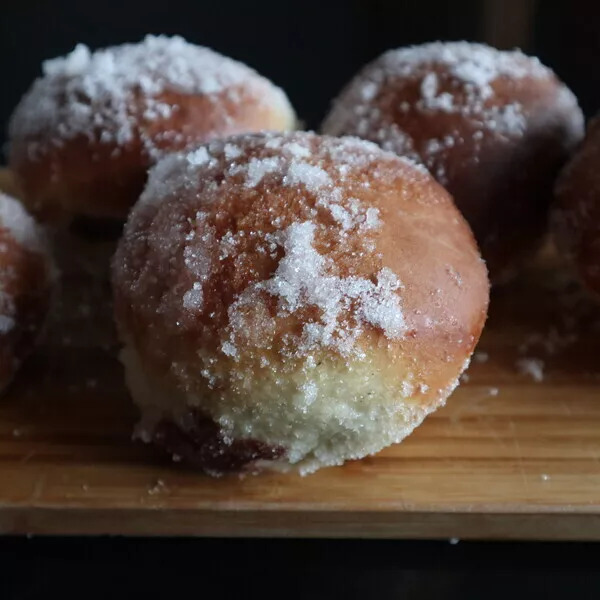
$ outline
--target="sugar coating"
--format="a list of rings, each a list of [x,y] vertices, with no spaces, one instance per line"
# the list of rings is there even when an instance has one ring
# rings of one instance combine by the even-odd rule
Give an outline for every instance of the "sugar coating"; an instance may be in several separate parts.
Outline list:
[[[260,183],[267,174],[271,173],[275,173],[280,170],[280,166],[281,160],[277,157],[271,157],[263,159],[252,159],[248,164],[241,167],[233,167],[230,172],[233,174],[240,172],[245,172],[245,184],[247,187],[254,188]]]
[[[437,156],[455,145],[466,143],[462,133],[449,131],[446,139],[431,138],[417,148],[410,134],[394,123],[394,111],[383,107],[378,103],[397,105],[400,114],[413,112],[434,119],[453,115],[469,123],[471,141],[476,155],[480,144],[487,135],[505,138],[520,138],[526,133],[528,125],[528,110],[519,101],[497,97],[494,84],[502,79],[517,82],[527,80],[555,80],[554,73],[536,58],[527,56],[519,51],[500,51],[485,45],[462,42],[437,42],[389,51],[364,68],[340,95],[323,126],[323,131],[330,134],[353,133],[377,142],[384,148],[422,160],[442,184],[448,180]],[[582,127],[582,115],[575,98],[566,86],[560,85],[554,101],[572,121],[570,129],[578,134]],[[403,87],[409,80],[418,82],[419,97],[413,102],[394,100],[394,89],[401,96]]]
[[[0,314],[0,334],[5,334],[11,331],[15,326],[15,322],[14,318],[8,315],[4,314]],[[14,305],[9,299],[3,298],[2,284],[0,282],[0,302],[3,306],[3,311],[9,311],[14,310]]]
[[[34,220],[26,211],[20,202],[0,192],[0,229],[7,230],[13,239],[28,250],[35,252],[40,251],[44,248],[44,239],[40,229],[37,225]]]
[[[384,193],[397,189],[398,214],[410,186],[429,190],[419,200],[435,212],[436,202],[450,201],[422,167],[356,138],[333,138],[298,132],[291,134],[255,134],[215,140],[195,150],[166,157],[151,170],[146,188],[130,216],[112,270],[118,305],[126,304],[148,328],[140,332],[118,311],[128,386],[143,415],[137,434],[150,441],[156,424],[165,417],[188,430],[190,409],[198,409],[218,423],[226,440],[250,439],[285,448],[285,456],[277,462],[259,466],[284,469],[292,466],[304,473],[375,452],[406,437],[428,414],[446,401],[466,365],[463,354],[452,373],[434,382],[412,357],[399,351],[411,334],[404,304],[405,284],[395,271],[384,265],[378,239],[387,222],[373,199],[371,184],[380,182]],[[454,290],[456,277],[439,267]],[[447,354],[440,358],[445,370],[453,358]],[[443,228],[459,226],[459,219],[443,223]],[[436,290],[440,302],[444,302],[444,290]],[[430,226],[415,221],[416,229]]]
[[[225,342],[227,349],[223,351],[230,356],[237,356],[235,345],[236,328],[245,325],[237,322],[235,313],[247,303],[255,302],[257,293],[262,290],[278,298],[278,309],[281,314],[289,314],[313,306],[320,310],[317,318],[306,320],[298,338],[292,337],[287,340],[296,356],[304,356],[313,351],[328,348],[346,357],[356,352],[355,345],[365,325],[378,326],[389,339],[398,339],[404,334],[406,327],[398,293],[401,285],[394,273],[387,269],[382,269],[377,275],[377,283],[358,277],[341,278],[327,274],[327,259],[315,250],[313,245],[315,226],[311,221],[291,225],[274,238],[285,251],[272,278],[257,283],[247,288],[230,308],[232,328],[231,339]],[[352,313],[350,321],[344,316]]]
[[[97,143],[124,146],[140,135],[148,153],[161,155],[153,137],[145,135],[140,123],[166,120],[182,108],[175,102],[165,102],[159,98],[165,92],[206,97],[208,101],[207,111],[220,110],[225,101],[239,102],[239,89],[253,90],[256,101],[286,113],[292,111],[285,93],[246,65],[223,56],[207,48],[191,44],[178,36],[172,37],[147,35],[141,43],[123,45],[92,51],[85,44],[78,44],[69,55],[43,62],[43,74],[22,99],[10,122],[10,136],[14,139],[28,139],[30,157],[40,157],[51,145],[60,146],[66,141],[81,136]],[[160,135],[173,137],[182,133],[173,131],[165,131]]]
[[[317,191],[321,188],[327,185],[331,185],[332,181],[329,175],[321,168],[302,161],[294,161],[290,166],[286,175],[283,181],[285,186],[293,186],[302,183],[309,191]]]
[[[389,339],[397,339],[403,334],[405,326],[399,293],[403,285],[388,268],[376,273],[373,281],[358,277],[342,278],[334,274],[335,266],[313,246],[315,232],[321,227],[308,220],[294,223],[283,229],[277,220],[272,220],[276,230],[266,234],[257,232],[257,251],[274,255],[279,247],[284,251],[272,278],[253,283],[237,297],[228,310],[230,325],[220,350],[229,357],[238,357],[238,339],[244,335],[247,324],[239,315],[245,306],[255,304],[261,292],[278,298],[280,314],[292,314],[313,306],[320,312],[305,324],[299,338],[287,337],[288,355],[303,356],[316,348],[327,348],[345,356],[360,352],[355,345],[365,326],[379,327]],[[308,192],[316,197],[314,205],[328,211],[334,220],[329,231],[338,232],[341,243],[350,235],[361,234],[364,253],[371,254],[372,249],[368,234],[381,226],[378,208],[363,206],[360,200],[345,193],[342,185],[336,184],[324,166],[305,161],[311,156],[310,137],[291,136],[289,144],[284,136],[266,134],[264,146],[274,155],[248,158],[232,137],[227,142],[215,141],[190,152],[170,156],[162,160],[150,173],[148,184],[139,202],[140,206],[156,203],[162,198],[176,196],[178,188],[191,186],[193,181],[225,166],[227,176],[245,188],[253,190],[267,183],[297,190],[300,196]],[[235,256],[241,233],[226,230],[217,241],[209,228],[199,235],[194,228],[184,235],[183,262],[189,273],[190,283],[182,298],[182,305],[191,312],[203,310],[203,286],[216,267],[212,262],[210,248],[218,245],[220,261]],[[387,154],[373,144],[352,138],[327,141],[325,158],[331,158],[349,169],[346,175],[334,174],[343,181],[353,169],[360,168]],[[423,172],[408,161],[389,154],[395,160],[411,166],[414,177],[421,178]],[[195,229],[202,222],[204,212],[197,211],[194,220]]]

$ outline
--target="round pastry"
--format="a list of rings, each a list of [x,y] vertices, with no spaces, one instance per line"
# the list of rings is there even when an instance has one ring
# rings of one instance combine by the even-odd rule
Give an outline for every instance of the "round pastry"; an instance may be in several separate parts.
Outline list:
[[[47,316],[54,279],[53,267],[41,231],[19,202],[0,192],[0,391],[4,390],[10,382],[21,363],[33,349]]]
[[[447,193],[422,167],[357,138],[336,138],[299,132],[287,134],[251,134],[212,142],[189,153],[167,157],[152,170],[147,187],[131,213],[112,265],[116,318],[124,348],[123,357],[129,389],[142,414],[138,433],[209,472],[246,468],[297,468],[303,473],[373,453],[402,440],[450,395],[469,359],[485,322],[488,299],[487,273],[470,230]]]
[[[43,76],[34,82],[17,107],[10,122],[10,165],[17,175],[28,204],[49,218],[67,213],[99,217],[124,218],[143,189],[149,166],[165,153],[197,145],[213,138],[249,131],[293,129],[295,124],[294,112],[284,92],[249,67],[205,48],[190,44],[180,37],[147,36],[142,43],[122,45],[92,52],[84,45],[79,45],[66,57],[46,61],[43,65]]]
[[[536,247],[546,226],[547,212],[556,175],[583,133],[583,116],[575,97],[550,69],[518,51],[506,52],[482,45],[463,42],[438,43],[388,51],[362,70],[341,93],[323,125],[324,134],[355,135],[376,142],[384,148],[420,161],[453,196],[458,207],[472,227],[494,282],[506,278],[523,256]]]
[[[556,187],[556,200],[552,215],[552,227],[555,239],[559,248],[576,267],[582,280],[589,289],[600,295],[600,119],[596,118],[591,122],[584,142],[560,175]]]

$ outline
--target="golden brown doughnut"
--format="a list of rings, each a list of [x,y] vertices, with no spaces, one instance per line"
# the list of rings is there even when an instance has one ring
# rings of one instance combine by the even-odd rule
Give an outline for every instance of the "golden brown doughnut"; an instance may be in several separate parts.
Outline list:
[[[560,175],[555,189],[556,199],[552,214],[552,229],[559,249],[577,269],[582,280],[589,289],[600,295],[600,120],[596,117],[590,124],[585,140]]]
[[[0,391],[4,390],[10,382],[22,361],[28,356],[34,347],[47,316],[54,280],[54,272],[42,232],[18,201],[0,192]]]
[[[518,51],[504,52],[480,44],[439,42],[389,51],[364,68],[341,93],[323,125],[323,133],[335,135],[355,135],[378,143],[385,149],[420,160],[453,196],[457,205],[472,227],[494,281],[503,280],[527,253],[536,246],[544,229],[556,174],[583,133],[583,117],[575,97],[550,69]]]
[[[124,346],[123,357],[129,389],[143,416],[137,432],[145,441],[154,441],[211,473],[246,467],[297,468],[304,473],[370,454],[403,439],[452,393],[480,335],[487,314],[488,277],[471,232],[449,195],[422,167],[357,138],[338,138],[298,132],[286,134],[249,134],[211,142],[194,151],[165,158],[151,171],[147,187],[130,215],[113,262],[113,282],[116,318]]]
[[[180,37],[148,36],[141,43],[122,45],[92,52],[84,45],[78,45],[68,56],[47,61],[43,65],[43,76],[36,81],[17,107],[10,122],[10,165],[17,175],[28,202],[48,217],[69,213],[100,217],[124,218],[144,187],[149,166],[167,152],[184,149],[217,137],[248,131],[290,129],[295,126],[295,114],[283,91],[245,65],[204,48],[190,44]]]

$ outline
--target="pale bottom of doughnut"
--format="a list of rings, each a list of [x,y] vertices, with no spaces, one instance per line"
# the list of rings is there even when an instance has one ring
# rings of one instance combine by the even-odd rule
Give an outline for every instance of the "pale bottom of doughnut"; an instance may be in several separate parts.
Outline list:
[[[142,416],[135,435],[146,442],[157,442],[177,458],[181,458],[212,474],[233,470],[250,469],[296,470],[305,475],[325,466],[341,465],[346,460],[357,459],[376,453],[385,447],[401,441],[419,425],[427,415],[443,404],[458,383],[454,376],[443,388],[415,390],[410,373],[402,380],[397,368],[384,374],[374,360],[358,360],[347,365],[281,374],[257,375],[246,389],[255,402],[251,403],[217,401],[213,398],[188,395],[168,385],[163,379],[151,374],[144,367],[137,352],[131,344],[126,345],[121,355],[130,392]],[[313,391],[308,399],[305,392],[307,384]]]

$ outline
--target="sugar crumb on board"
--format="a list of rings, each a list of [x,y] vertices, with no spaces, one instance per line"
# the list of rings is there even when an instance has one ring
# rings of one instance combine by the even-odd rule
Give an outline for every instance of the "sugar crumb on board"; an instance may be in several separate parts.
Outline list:
[[[541,383],[544,379],[544,369],[545,365],[544,361],[538,358],[525,357],[517,360],[516,365],[518,372],[524,375],[530,376],[536,383]]]
[[[489,360],[489,355],[487,352],[483,351],[476,351],[473,356],[473,360],[475,363],[482,364],[487,363]]]
[[[153,496],[161,494],[168,492],[168,489],[163,479],[158,478],[154,483],[149,486],[147,491],[148,495]]]

